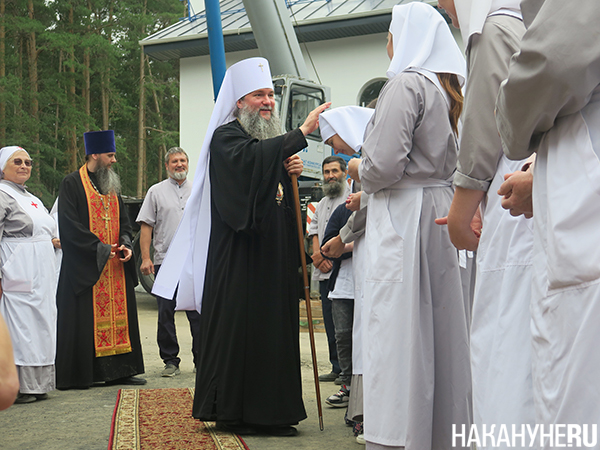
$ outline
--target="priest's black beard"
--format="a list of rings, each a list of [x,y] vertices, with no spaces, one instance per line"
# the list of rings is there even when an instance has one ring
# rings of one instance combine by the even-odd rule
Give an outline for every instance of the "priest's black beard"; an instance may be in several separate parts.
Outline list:
[[[323,188],[324,195],[330,198],[335,198],[342,194],[344,190],[344,183],[347,182],[343,178],[339,180],[334,182],[328,182],[324,183]]]
[[[277,112],[275,109],[271,110],[271,115],[270,119],[266,119],[260,115],[260,110],[252,110],[247,104],[243,108],[239,109],[238,118],[242,126],[247,133],[254,138],[261,140],[272,138],[282,134],[281,127],[281,123]]]
[[[119,175],[110,168],[103,166],[99,165],[95,171],[96,179],[98,184],[98,188],[103,195],[105,195],[109,193],[120,194],[121,188],[121,184],[120,180]]]

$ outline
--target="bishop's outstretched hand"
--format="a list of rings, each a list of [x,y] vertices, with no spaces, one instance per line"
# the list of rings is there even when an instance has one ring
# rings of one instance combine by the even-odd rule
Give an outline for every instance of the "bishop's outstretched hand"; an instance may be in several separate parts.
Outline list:
[[[327,102],[319,106],[309,113],[304,123],[300,127],[300,129],[305,136],[311,133],[317,129],[319,125],[319,115],[325,110],[331,106],[331,102]]]

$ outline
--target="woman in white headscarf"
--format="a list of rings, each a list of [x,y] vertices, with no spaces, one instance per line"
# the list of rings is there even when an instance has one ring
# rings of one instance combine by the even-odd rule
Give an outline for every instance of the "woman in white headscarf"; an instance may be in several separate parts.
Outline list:
[[[55,389],[55,372],[54,368],[56,345],[56,291],[57,281],[54,248],[60,246],[57,236],[57,226],[41,201],[26,190],[25,183],[30,178],[32,162],[29,153],[20,147],[13,146],[0,149],[0,167],[2,174],[0,181],[0,296],[0,312],[4,317],[12,339],[20,386],[19,393],[15,403],[28,403],[47,398],[47,393]]]
[[[339,235],[324,243],[321,250],[326,257],[340,257],[346,244],[353,244],[351,265],[354,290],[354,304],[351,327],[351,370],[350,397],[346,418],[356,422],[354,426],[358,441],[363,443],[362,438],[363,404],[362,379],[363,367],[362,326],[363,314],[362,310],[365,262],[364,234],[365,228],[368,196],[361,191],[360,183],[354,181],[352,185],[352,197],[358,196],[357,204],[364,206],[356,212],[347,202],[346,207],[354,211],[346,223],[339,231]],[[320,116],[320,130],[323,141],[332,147],[336,154],[342,153],[349,157],[360,153],[366,128],[374,113],[374,109],[355,106],[343,106],[323,112]],[[338,355],[342,354],[338,347]],[[333,307],[337,306],[334,301]]]
[[[415,2],[393,8],[387,49],[391,62],[387,73],[389,80],[381,91],[373,118],[368,126],[362,149],[363,160],[351,160],[349,166],[353,178],[361,181],[363,190],[370,195],[367,214],[363,336],[364,434],[369,449],[404,448],[410,450],[446,450],[453,447],[452,427],[470,426],[470,383],[468,334],[457,250],[452,246],[446,229],[435,225],[434,220],[438,214],[447,212],[453,195],[452,180],[456,165],[458,120],[462,107],[461,86],[465,79],[465,61],[446,23],[437,10],[424,3]],[[463,448],[459,440],[455,448]]]
[[[519,0],[443,0],[438,3],[452,17],[454,25],[460,28],[466,48],[469,76],[465,97],[465,107],[457,172],[454,179],[456,190],[448,218],[449,234],[457,247],[475,250],[478,244],[476,281],[471,328],[471,357],[473,388],[474,422],[478,425],[496,426],[497,433],[501,424],[521,426],[534,423],[531,365],[530,299],[531,295],[531,263],[533,240],[532,221],[523,217],[514,217],[501,207],[501,198],[497,192],[506,174],[521,170],[525,161],[512,161],[504,156],[494,117],[495,103],[500,84],[507,76],[511,56],[519,50],[520,40],[525,31],[520,14]],[[471,230],[470,223],[479,205],[481,208],[483,224],[480,240]]]

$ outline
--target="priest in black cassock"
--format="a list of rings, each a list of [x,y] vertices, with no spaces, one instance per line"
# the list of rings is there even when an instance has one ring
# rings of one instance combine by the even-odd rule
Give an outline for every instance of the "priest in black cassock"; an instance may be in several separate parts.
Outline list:
[[[134,289],[137,282],[131,243],[132,230],[120,194],[120,179],[110,166],[116,161],[114,131],[85,132],[86,163],[78,170],[66,176],[60,187],[58,205],[58,218],[63,256],[57,294],[58,321],[57,326],[56,380],[58,389],[87,388],[95,383],[143,385],[147,380],[134,376],[144,372]]]

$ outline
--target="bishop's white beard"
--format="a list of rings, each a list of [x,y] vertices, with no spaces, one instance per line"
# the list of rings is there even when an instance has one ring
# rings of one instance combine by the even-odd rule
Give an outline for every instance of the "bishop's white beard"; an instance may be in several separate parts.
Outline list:
[[[271,110],[271,115],[270,119],[266,119],[260,115],[260,110],[252,110],[247,104],[243,108],[239,109],[238,118],[242,126],[247,133],[254,138],[261,140],[272,138],[282,134],[281,127],[281,123],[277,111],[274,109]]]
[[[99,165],[95,171],[96,179],[98,184],[98,188],[103,195],[110,194],[114,194],[118,195],[121,191],[121,184],[119,175],[110,168],[103,166]]]

